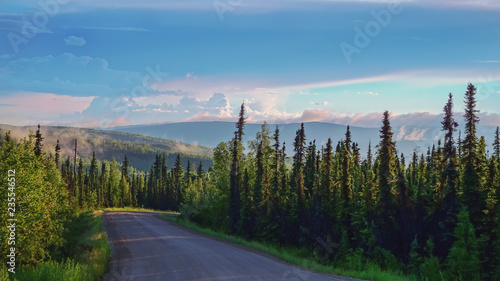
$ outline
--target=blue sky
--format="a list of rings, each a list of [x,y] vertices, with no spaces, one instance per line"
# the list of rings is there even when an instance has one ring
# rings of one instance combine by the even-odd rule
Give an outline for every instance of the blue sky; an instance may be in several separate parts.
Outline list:
[[[0,4],[0,123],[19,125],[46,124],[103,127],[152,123],[211,120],[234,120],[241,103],[245,102],[250,122],[277,122],[322,121],[363,126],[378,126],[381,112],[389,109],[398,125],[420,125],[438,121],[449,91],[455,95],[456,112],[463,110],[462,102],[467,83],[474,83],[478,88],[478,105],[485,125],[498,125],[500,121],[500,4],[496,1],[415,0],[392,3],[383,0],[371,1],[304,1],[218,0],[130,1],[7,0]]]

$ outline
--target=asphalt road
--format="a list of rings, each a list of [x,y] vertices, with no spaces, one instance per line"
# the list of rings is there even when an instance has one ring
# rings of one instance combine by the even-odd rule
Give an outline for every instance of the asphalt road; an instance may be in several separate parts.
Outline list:
[[[113,255],[111,262],[110,272],[106,274],[104,281],[143,281],[166,280],[170,281],[183,280],[226,280],[249,281],[265,280],[288,281],[354,280],[349,278],[320,274],[301,269],[273,258],[246,250],[241,247],[215,240],[179,227],[172,223],[159,219],[156,213],[144,212],[106,212],[103,216],[104,227],[107,232]]]

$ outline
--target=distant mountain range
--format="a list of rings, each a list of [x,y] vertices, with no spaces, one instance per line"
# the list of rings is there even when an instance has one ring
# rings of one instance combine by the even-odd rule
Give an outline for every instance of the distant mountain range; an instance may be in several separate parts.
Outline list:
[[[186,122],[182,123],[171,123],[148,125],[141,125],[109,128],[109,130],[133,133],[156,137],[176,140],[188,143],[212,147],[223,141],[230,141],[234,135],[235,127],[235,122]],[[436,126],[427,127],[407,126],[393,127],[394,138],[399,153],[404,153],[406,157],[410,156],[416,148],[421,153],[426,153],[428,148],[437,143],[443,135],[440,127]],[[345,138],[346,125],[320,122],[305,123],[305,130],[307,142],[314,140],[319,147],[325,144],[330,136],[335,145],[340,140]],[[351,127],[352,140],[360,145],[362,156],[366,155],[369,142],[372,142],[372,151],[376,151],[375,147],[379,142],[379,128]],[[296,131],[300,128],[300,123],[291,123],[287,124],[279,124],[281,142],[285,141],[288,155],[293,154],[293,142]],[[261,124],[245,124],[244,142],[254,139],[256,134],[261,128]],[[494,127],[480,127],[478,134],[485,135],[488,146],[493,142]],[[268,124],[269,129],[273,132],[277,124]],[[454,135],[458,138],[458,132]]]
[[[167,166],[170,168],[174,166],[176,155],[180,154],[184,167],[189,159],[192,164],[198,165],[201,160],[207,169],[212,163],[211,156],[214,149],[198,145],[189,144],[178,141],[117,131],[108,131],[84,128],[45,126],[41,126],[41,132],[44,139],[43,152],[49,155],[50,153],[54,154],[57,138],[60,142],[61,152],[61,157],[63,162],[68,156],[73,157],[74,142],[75,138],[78,139],[78,156],[88,158],[92,157],[92,153],[96,152],[96,158],[101,161],[106,160],[110,161],[114,158],[119,162],[123,161],[126,154],[131,166],[143,171],[148,171],[155,160],[155,154],[166,154]],[[2,139],[6,132],[10,131],[13,138],[17,140],[27,137],[30,130],[34,132],[38,129],[34,126],[13,126],[0,124],[0,132]]]
[[[235,122],[184,122],[182,123],[172,123],[115,127],[104,130],[70,127],[42,126],[41,130],[44,138],[44,152],[53,154],[57,139],[60,140],[62,158],[73,155],[74,139],[78,137],[78,156],[90,159],[94,151],[99,161],[114,159],[121,162],[126,154],[132,166],[143,171],[148,171],[154,161],[155,153],[166,153],[168,167],[173,167],[176,155],[181,154],[185,166],[189,159],[194,165],[202,161],[205,168],[211,167],[213,148],[221,142],[226,142],[233,139],[235,128]],[[443,135],[440,127],[432,126],[426,128],[415,126],[393,127],[394,138],[399,153],[403,153],[408,158],[416,148],[420,153],[426,153],[428,148],[437,143]],[[330,136],[335,146],[341,140],[345,138],[346,126],[337,124],[320,122],[304,123],[307,142],[315,140],[318,147],[324,146]],[[373,153],[379,141],[379,128],[351,127],[352,140],[359,144],[363,158],[366,156],[368,145],[371,140]],[[277,124],[280,128],[280,141],[286,143],[288,157],[293,154],[293,142],[296,132],[300,127],[300,123]],[[2,137],[9,130],[14,140],[26,137],[30,131],[36,131],[36,126],[13,126],[0,124],[0,133]],[[245,124],[244,144],[255,139],[256,133],[261,130],[261,124]],[[478,128],[478,136],[484,135],[490,152],[495,128],[482,126]],[[268,124],[268,128],[274,133],[276,124]],[[458,138],[458,132],[454,135]]]

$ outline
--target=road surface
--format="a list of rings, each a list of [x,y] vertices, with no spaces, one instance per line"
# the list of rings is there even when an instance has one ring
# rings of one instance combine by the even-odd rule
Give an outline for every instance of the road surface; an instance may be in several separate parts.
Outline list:
[[[212,239],[188,230],[181,228],[170,222],[165,221],[157,217],[157,213],[145,212],[124,212],[106,212],[103,216],[103,221],[112,249],[111,269],[104,278],[105,281],[150,281],[159,280],[163,281],[206,280],[224,280],[247,281],[267,280],[286,281],[299,281],[354,280],[349,278],[320,274],[304,270],[270,257],[252,252],[238,246]]]

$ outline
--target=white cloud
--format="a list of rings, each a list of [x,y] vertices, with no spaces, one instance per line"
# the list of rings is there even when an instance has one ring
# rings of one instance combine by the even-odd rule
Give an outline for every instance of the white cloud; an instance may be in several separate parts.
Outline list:
[[[51,93],[27,92],[16,92],[11,95],[3,97],[0,97],[0,105],[3,105],[0,111],[0,120],[9,124],[24,125],[32,124],[38,122],[48,122],[58,117],[62,114],[68,114],[81,112],[87,108],[95,97],[94,96],[84,97],[74,97],[66,95],[58,95]]]
[[[487,61],[474,61],[472,62],[479,63],[500,63],[500,61],[496,60],[489,60]]]
[[[93,124],[86,126],[106,127],[122,125],[143,124],[147,124],[161,122],[176,122],[190,120],[194,121],[207,120],[232,120],[235,118],[233,109],[225,95],[220,93],[215,93],[208,99],[202,99],[186,96],[180,96],[160,94],[156,96],[152,96],[136,98],[95,98],[86,109],[79,113],[66,114],[54,120],[54,124],[65,125],[86,124],[84,123]],[[171,98],[176,103],[160,103]]]
[[[72,35],[68,37],[64,39],[64,40],[68,46],[84,46],[86,43],[85,39],[81,37],[77,37]]]

